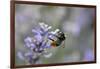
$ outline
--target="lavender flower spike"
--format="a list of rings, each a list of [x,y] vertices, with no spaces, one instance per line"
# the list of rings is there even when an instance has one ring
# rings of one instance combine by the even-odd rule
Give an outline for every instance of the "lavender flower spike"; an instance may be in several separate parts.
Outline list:
[[[53,53],[48,52],[47,49],[48,48],[49,50],[52,46],[52,43],[54,46],[54,44],[58,46],[62,43],[61,42],[65,39],[63,32],[62,32],[58,29],[54,30],[56,31],[51,31],[49,30],[53,27],[46,25],[48,24],[43,23],[39,23],[39,27],[37,28],[32,29],[32,32],[34,35],[30,37],[31,36],[28,36],[24,39],[25,47],[26,48],[30,49],[29,50],[29,51],[23,54],[18,52],[18,54],[19,58],[23,60],[23,61],[26,60],[31,64],[35,64],[38,63],[40,56],[44,55],[44,57],[48,58],[53,55],[51,54]],[[54,42],[56,43],[53,43]]]

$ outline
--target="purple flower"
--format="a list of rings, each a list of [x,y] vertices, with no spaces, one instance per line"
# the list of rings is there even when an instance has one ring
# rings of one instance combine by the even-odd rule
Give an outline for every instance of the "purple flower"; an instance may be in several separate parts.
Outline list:
[[[29,52],[27,52],[23,54],[19,52],[18,55],[21,60],[23,57],[23,61],[25,59],[26,60],[27,59],[30,64],[32,64],[38,62],[41,55],[44,55],[44,57],[48,57],[47,58],[51,56],[53,54],[46,51],[48,50],[45,49],[50,48],[51,48],[51,45],[53,41],[51,40],[57,40],[58,37],[57,36],[58,34],[57,33],[61,30],[57,29],[54,31],[48,31],[53,27],[46,25],[48,24],[40,23],[39,22],[39,27],[37,28],[32,29],[33,36],[32,37],[28,36],[24,39],[25,47],[29,49]]]

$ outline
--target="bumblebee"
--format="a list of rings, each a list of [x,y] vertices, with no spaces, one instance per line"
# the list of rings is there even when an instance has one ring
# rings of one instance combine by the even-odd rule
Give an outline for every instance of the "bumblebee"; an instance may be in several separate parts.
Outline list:
[[[58,31],[55,35],[51,36],[54,38],[49,38],[52,42],[51,41],[51,46],[56,47],[61,46],[62,43],[65,39],[65,34],[64,33],[59,31],[59,33]]]

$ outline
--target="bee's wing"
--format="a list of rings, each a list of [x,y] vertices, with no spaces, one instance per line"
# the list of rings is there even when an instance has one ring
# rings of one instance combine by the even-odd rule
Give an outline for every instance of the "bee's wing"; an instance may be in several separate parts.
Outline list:
[[[61,44],[61,47],[65,48],[65,42],[64,40]]]
[[[63,41],[63,48],[65,48],[65,41]]]

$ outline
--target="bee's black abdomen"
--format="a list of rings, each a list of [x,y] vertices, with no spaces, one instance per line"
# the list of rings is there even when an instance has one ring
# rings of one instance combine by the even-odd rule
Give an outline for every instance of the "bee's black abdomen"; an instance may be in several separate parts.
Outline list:
[[[61,45],[59,44],[63,43],[61,42],[65,40],[65,36],[63,32],[58,32],[58,37],[57,35],[58,40],[56,41],[56,45],[59,46]]]
[[[59,32],[58,34],[58,38],[61,40],[65,40],[65,36],[63,32]]]

